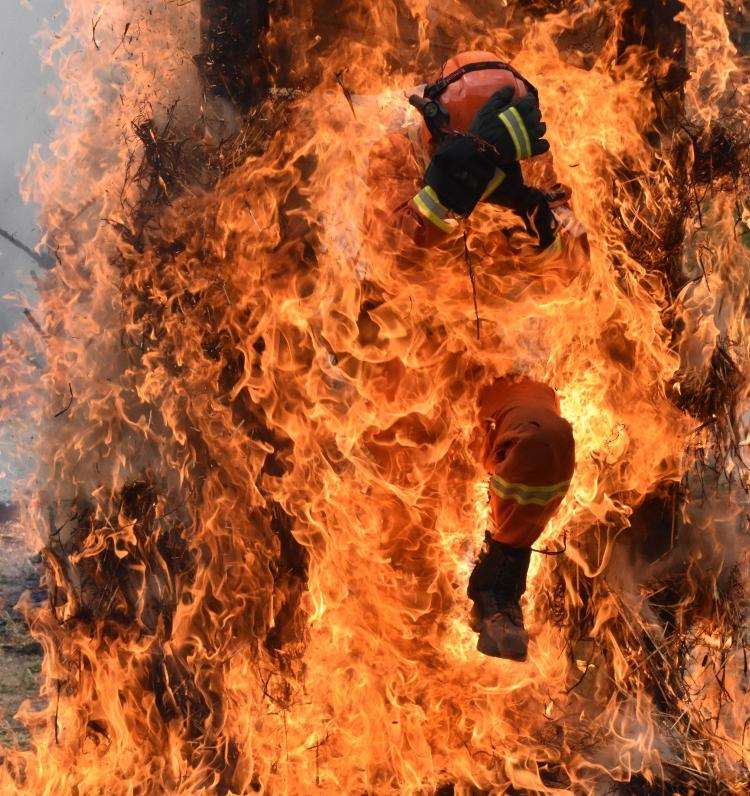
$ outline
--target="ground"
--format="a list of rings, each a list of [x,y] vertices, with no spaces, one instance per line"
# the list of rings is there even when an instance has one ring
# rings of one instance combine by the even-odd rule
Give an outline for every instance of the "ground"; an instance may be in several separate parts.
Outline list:
[[[32,599],[41,597],[39,586],[40,561],[27,546],[17,522],[11,520],[0,523],[0,745],[28,745],[29,736],[22,724],[13,718],[24,700],[36,698],[42,657],[40,646],[30,636],[22,616],[15,608],[20,596],[26,592]]]

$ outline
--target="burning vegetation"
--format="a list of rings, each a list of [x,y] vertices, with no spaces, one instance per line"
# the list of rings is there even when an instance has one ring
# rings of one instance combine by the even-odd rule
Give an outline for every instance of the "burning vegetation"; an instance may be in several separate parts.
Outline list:
[[[747,435],[750,179],[747,70],[748,16],[741,2],[606,0],[572,3],[480,0],[238,3],[67,0],[67,22],[47,35],[49,58],[60,76],[56,132],[47,157],[33,153],[25,179],[27,194],[41,204],[45,244],[58,263],[40,279],[36,323],[5,338],[0,376],[3,422],[36,429],[33,476],[19,491],[23,526],[43,554],[47,602],[26,604],[27,622],[44,651],[42,699],[21,709],[33,747],[2,749],[2,793],[45,794],[451,793],[744,794],[750,786]],[[465,260],[427,251],[408,268],[366,233],[368,156],[385,134],[416,118],[405,97],[450,55],[467,48],[501,53],[538,87],[558,180],[572,188],[574,211],[587,230],[591,257],[566,281],[510,267],[491,255],[497,220],[488,209],[466,224]],[[465,587],[488,521],[487,480],[474,452],[478,394],[490,379],[518,368],[556,389],[576,440],[576,467],[569,493],[535,548],[523,610],[532,641],[525,664],[487,658],[476,651]]]

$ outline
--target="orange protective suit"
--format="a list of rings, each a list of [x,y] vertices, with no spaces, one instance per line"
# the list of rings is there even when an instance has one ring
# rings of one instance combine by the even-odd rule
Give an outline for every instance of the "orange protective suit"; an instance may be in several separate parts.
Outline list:
[[[560,416],[556,395],[551,388],[526,378],[509,376],[497,380],[480,393],[480,409],[483,439],[481,462],[490,476],[490,498],[494,540],[517,547],[529,547],[540,535],[566,495],[574,467],[574,441],[570,424]],[[420,145],[418,137],[404,133],[392,133],[371,151],[368,180],[372,200],[373,224],[390,239],[391,248],[408,262],[410,255],[422,258],[418,250],[446,243],[455,231],[443,218],[429,218],[422,203],[415,203],[414,196],[423,189],[422,176],[430,155]],[[569,210],[565,208],[572,220],[565,235],[566,222],[561,222],[561,233],[547,250],[535,251],[524,263],[529,270],[568,269],[581,250],[587,251],[585,236]],[[514,257],[509,250],[503,256]],[[417,251],[406,251],[409,245]]]
[[[497,380],[480,394],[480,416],[484,424],[484,442],[480,460],[490,476],[490,500],[493,523],[492,536],[498,541],[517,547],[529,547],[539,536],[560,505],[569,487],[575,464],[574,440],[570,424],[560,416],[557,397],[551,388],[534,380],[507,378]]]

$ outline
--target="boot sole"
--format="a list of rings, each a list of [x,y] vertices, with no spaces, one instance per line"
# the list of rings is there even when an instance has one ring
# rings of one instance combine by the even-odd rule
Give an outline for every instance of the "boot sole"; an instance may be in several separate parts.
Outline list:
[[[511,660],[518,662],[524,662],[527,658],[527,649],[522,649],[513,650],[507,649],[501,649],[489,639],[480,635],[477,644],[477,650],[486,656]]]

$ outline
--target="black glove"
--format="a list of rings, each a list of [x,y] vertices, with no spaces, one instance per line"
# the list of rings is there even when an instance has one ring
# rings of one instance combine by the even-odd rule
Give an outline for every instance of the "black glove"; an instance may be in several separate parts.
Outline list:
[[[542,121],[537,98],[532,92],[511,103],[514,91],[513,87],[506,87],[495,93],[479,110],[469,128],[469,133],[490,144],[494,149],[500,165],[542,154],[550,149],[549,143],[541,137],[546,133],[546,124]]]
[[[482,196],[495,172],[496,166],[495,160],[489,150],[483,151],[478,143],[469,137],[460,135],[453,135],[446,138],[437,149],[425,173],[424,180],[426,185],[432,187],[445,207],[462,216],[470,214]]]
[[[505,178],[498,188],[487,198],[488,202],[510,209],[522,220],[528,233],[537,238],[539,247],[544,249],[553,244],[558,227],[558,223],[543,192],[538,189],[525,185],[520,165],[516,162],[503,167]]]

